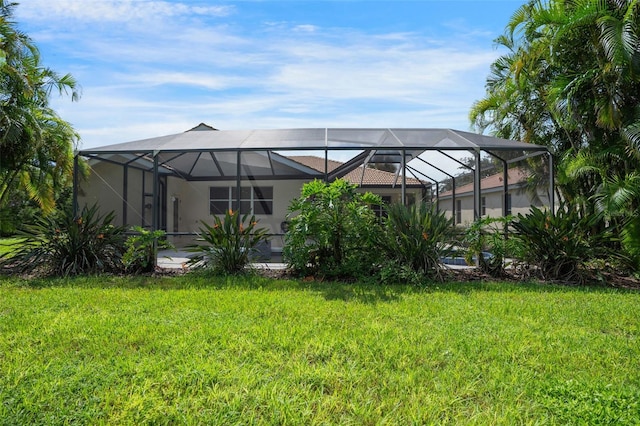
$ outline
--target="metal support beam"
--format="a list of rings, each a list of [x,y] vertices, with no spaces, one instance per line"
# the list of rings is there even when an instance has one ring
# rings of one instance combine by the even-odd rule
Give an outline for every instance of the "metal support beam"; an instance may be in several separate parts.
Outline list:
[[[406,205],[406,152],[403,148],[402,153],[402,158],[401,162],[402,172],[402,178],[401,197],[401,201],[403,205]]]
[[[481,194],[481,153],[479,149],[474,152],[475,159],[474,180],[474,220],[479,220],[481,216],[480,214]]]
[[[508,178],[508,170],[506,161],[503,160],[503,203],[502,214],[505,218],[508,214],[508,210],[507,212],[508,206],[509,197],[508,186],[509,185]]]
[[[531,154],[527,154],[519,157],[508,160],[509,165],[510,164],[514,163],[527,159],[534,158],[538,156],[543,155],[548,153],[548,151],[542,151],[538,152],[535,152]]]
[[[128,224],[127,210],[128,204],[128,181],[129,167],[126,163],[123,167],[123,185],[122,208],[122,225],[125,226]]]
[[[455,177],[452,177],[452,215],[455,222],[456,214],[457,216],[456,205],[456,184]]]
[[[325,159],[324,157],[325,163],[325,183],[329,183],[328,159],[328,129],[325,128],[325,138],[324,143],[325,149],[324,148],[325,155]]]
[[[74,155],[73,168],[73,182],[72,199],[73,207],[72,205],[73,212],[73,216],[76,217],[78,213],[79,206],[78,205],[78,194],[79,176],[78,178],[79,170],[79,158],[78,154]]]
[[[455,217],[456,211],[456,191],[455,176],[450,174],[438,167],[423,159],[418,156],[416,158],[431,167],[439,171],[449,177],[452,181],[452,216]],[[436,187],[437,205],[439,208],[439,186],[436,181]]]
[[[152,203],[152,231],[155,231],[159,229],[159,210],[160,206],[159,199],[159,185],[158,162],[158,158],[157,153],[154,152],[153,157],[153,162]]]
[[[154,151],[153,156],[153,184],[152,207],[152,233],[159,229],[159,211],[160,207],[159,196],[159,184],[158,161],[158,153]],[[153,253],[157,253],[157,239],[154,238],[153,245]],[[154,255],[153,258],[154,266],[154,270],[157,265],[157,255]]]
[[[438,151],[440,154],[445,156],[450,159],[454,161],[463,167],[469,170],[473,170],[473,168],[472,168],[466,164],[446,153],[441,151]]]
[[[147,195],[146,178],[147,171],[141,171],[141,184],[142,188],[141,207],[141,226],[144,227],[146,226],[146,222],[145,217],[146,216],[145,209],[146,208],[145,203],[145,199]]]
[[[242,173],[241,164],[241,151],[238,151],[237,154],[236,180],[236,192],[235,209],[238,213],[238,221],[240,218],[240,214],[241,192],[241,171]]]
[[[438,203],[438,181],[425,174],[425,173],[418,170],[408,165],[407,164],[407,169],[412,175],[416,180],[420,181],[420,182],[424,189],[426,189],[426,186],[422,181],[417,175],[419,175],[436,185],[436,203]],[[432,197],[432,190],[431,188],[429,189],[430,193],[429,195]]]

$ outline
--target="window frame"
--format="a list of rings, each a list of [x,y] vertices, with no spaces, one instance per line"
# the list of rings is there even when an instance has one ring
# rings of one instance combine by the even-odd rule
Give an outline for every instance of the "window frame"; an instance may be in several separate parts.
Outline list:
[[[241,186],[240,191],[240,214],[248,213],[256,215],[262,215],[269,216],[273,215],[274,197],[274,193],[273,186],[250,186]],[[223,214],[228,210],[233,210],[235,205],[237,186],[209,186],[209,215],[219,215]],[[222,188],[227,193],[226,198],[221,198]],[[219,196],[216,198],[212,197],[214,191],[219,191]],[[256,205],[259,205],[260,212],[256,212]],[[214,203],[219,203],[218,207],[214,208]],[[224,211],[220,208],[225,205]]]

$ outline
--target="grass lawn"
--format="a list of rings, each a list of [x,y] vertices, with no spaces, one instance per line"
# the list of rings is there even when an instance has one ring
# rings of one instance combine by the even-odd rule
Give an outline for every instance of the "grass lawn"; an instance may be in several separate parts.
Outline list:
[[[23,281],[15,278],[0,278],[0,424],[280,424],[637,424],[640,418],[640,292],[528,284],[490,283],[450,283],[419,291],[411,288],[269,280],[265,278],[210,278],[188,275],[162,278],[84,278]]]

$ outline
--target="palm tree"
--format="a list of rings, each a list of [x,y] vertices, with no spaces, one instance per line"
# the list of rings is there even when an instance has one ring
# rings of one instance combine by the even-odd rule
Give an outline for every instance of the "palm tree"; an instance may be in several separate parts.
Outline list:
[[[77,100],[79,95],[77,83],[70,74],[61,76],[50,69],[42,66],[38,50],[29,37],[16,29],[16,25],[12,20],[15,4],[0,0],[0,209],[4,207],[11,194],[17,191],[24,191],[42,207],[45,212],[53,211],[55,191],[69,183],[74,144],[79,138],[70,124],[61,119],[48,105],[49,96],[54,89],[61,93],[71,92],[72,100]]]
[[[487,96],[473,105],[470,117],[479,129],[489,128],[498,135],[544,144],[553,148],[560,160],[558,167],[558,180],[564,198],[580,205],[584,214],[604,213],[622,232],[640,239],[640,234],[631,232],[630,218],[638,216],[640,205],[640,123],[640,2],[636,0],[552,0],[546,1],[534,0],[524,5],[515,12],[507,26],[505,34],[496,41],[509,51],[494,63],[487,84]]]

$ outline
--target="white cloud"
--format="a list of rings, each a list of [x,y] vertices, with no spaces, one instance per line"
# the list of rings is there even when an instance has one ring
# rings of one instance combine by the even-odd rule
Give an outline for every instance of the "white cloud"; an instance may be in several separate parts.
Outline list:
[[[243,21],[239,14],[230,19],[223,18],[236,10],[214,6],[192,5],[188,2],[148,1],[117,1],[29,0],[17,8],[36,30],[31,36],[47,47],[45,60],[60,60],[52,67],[61,72],[71,71],[84,88],[80,103],[72,104],[67,99],[55,100],[53,105],[62,117],[70,121],[82,135],[84,148],[185,131],[202,121],[222,129],[296,127],[448,127],[468,129],[467,114],[471,100],[481,97],[489,65],[498,54],[485,39],[481,42],[460,30],[442,37],[395,30],[372,32],[350,28],[330,28],[314,23],[277,21],[273,23]],[[78,25],[69,25],[68,20],[75,20]]]
[[[59,19],[84,21],[85,25],[89,21],[102,22],[108,21],[115,22],[126,22],[153,19],[161,19],[189,15],[225,17],[233,13],[234,7],[225,5],[215,6],[191,6],[185,3],[154,0],[142,1],[136,0],[30,0],[19,4],[17,16],[32,20],[46,20]]]

